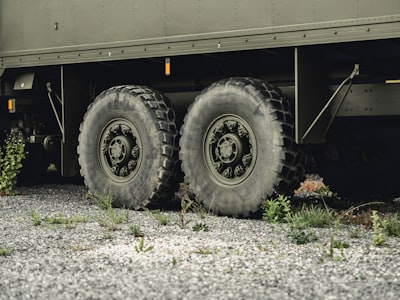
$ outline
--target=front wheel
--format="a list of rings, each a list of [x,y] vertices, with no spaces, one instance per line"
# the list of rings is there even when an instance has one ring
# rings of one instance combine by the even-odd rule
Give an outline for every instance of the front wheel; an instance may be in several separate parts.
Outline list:
[[[87,186],[91,192],[98,195],[109,194],[113,197],[114,205],[136,209],[164,198],[168,195],[170,185],[174,177],[174,168],[177,158],[175,114],[168,104],[168,100],[161,94],[149,88],[141,86],[118,86],[105,91],[98,96],[88,109],[80,129],[78,152],[82,175]]]
[[[181,129],[180,149],[180,158],[182,162],[182,169],[185,174],[185,181],[190,184],[197,199],[209,209],[220,214],[236,216],[246,216],[259,210],[264,199],[275,192],[284,193],[292,190],[298,183],[303,174],[297,147],[292,137],[293,123],[287,101],[279,92],[266,82],[250,78],[233,78],[216,82],[199,95],[189,109]]]

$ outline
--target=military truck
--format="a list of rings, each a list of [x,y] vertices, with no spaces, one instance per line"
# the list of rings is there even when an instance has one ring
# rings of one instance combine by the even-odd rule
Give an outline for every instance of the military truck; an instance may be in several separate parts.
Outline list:
[[[136,209],[152,203],[168,201],[181,171],[199,202],[216,213],[235,216],[246,216],[258,210],[263,200],[275,193],[291,193],[304,175],[304,164],[311,165],[321,156],[333,160],[346,153],[367,161],[383,152],[368,144],[354,143],[361,136],[356,129],[383,124],[396,126],[400,112],[400,2],[396,0],[302,0],[191,1],[183,0],[121,0],[117,1],[73,0],[38,0],[34,1],[2,0],[0,4],[0,122],[2,131],[19,130],[23,132],[30,147],[27,165],[34,166],[31,172],[45,169],[50,162],[55,163],[63,176],[82,176],[87,187],[95,194],[111,193],[116,205]],[[342,152],[349,143],[352,151]]]

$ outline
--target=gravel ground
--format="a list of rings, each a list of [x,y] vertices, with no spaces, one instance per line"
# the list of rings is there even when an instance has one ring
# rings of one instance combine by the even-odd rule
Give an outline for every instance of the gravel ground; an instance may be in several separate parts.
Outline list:
[[[400,239],[389,238],[387,245],[380,247],[371,246],[371,232],[360,228],[356,230],[362,237],[350,238],[350,228],[332,229],[315,229],[317,240],[304,245],[297,245],[288,238],[288,228],[284,225],[272,225],[260,220],[247,220],[207,215],[203,220],[199,214],[189,213],[184,217],[191,222],[183,229],[178,225],[179,217],[177,212],[164,212],[170,219],[169,225],[163,226],[147,212],[129,211],[129,219],[111,233],[99,224],[103,212],[84,197],[88,193],[84,187],[72,185],[49,185],[20,189],[21,196],[0,197],[0,248],[5,247],[8,254],[0,256],[0,299],[365,299],[400,299]],[[47,224],[43,218],[61,215],[71,218],[85,218],[86,222],[76,222],[66,225]],[[144,250],[153,247],[150,251],[135,251],[141,239],[129,234],[128,224],[140,225],[144,235]],[[348,242],[350,246],[342,251],[335,249],[334,258],[328,256],[331,233],[336,239]],[[191,228],[197,223],[207,224],[209,231],[194,232]],[[42,225],[34,226],[31,214],[35,210],[42,220]],[[128,213],[123,210],[114,210],[123,216]]]

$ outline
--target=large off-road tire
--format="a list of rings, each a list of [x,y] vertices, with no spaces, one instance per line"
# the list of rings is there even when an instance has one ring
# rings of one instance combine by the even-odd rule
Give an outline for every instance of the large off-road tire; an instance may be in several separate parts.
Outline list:
[[[189,109],[181,129],[180,150],[180,157],[186,182],[190,184],[197,200],[215,213],[236,216],[247,216],[259,210],[264,199],[276,192],[292,192],[303,173],[296,144],[292,138],[293,122],[287,101],[279,92],[266,82],[250,78],[230,78],[215,83],[201,92]]]
[[[177,160],[177,149],[176,142],[177,132],[174,112],[169,105],[169,100],[155,90],[141,86],[117,86],[109,89],[100,94],[89,107],[80,128],[78,152],[82,175],[85,183],[91,192],[97,195],[112,194],[114,206],[138,209],[150,203],[154,203],[166,197],[169,191],[169,187],[174,176],[174,166]]]

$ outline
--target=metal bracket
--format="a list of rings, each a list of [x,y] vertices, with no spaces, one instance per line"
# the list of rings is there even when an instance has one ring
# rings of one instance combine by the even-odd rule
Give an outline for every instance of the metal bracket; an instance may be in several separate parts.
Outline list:
[[[329,107],[337,95],[348,82],[348,84],[347,88],[342,98],[336,108],[330,119],[328,124],[325,129],[323,135],[325,137],[327,133],[343,102],[347,96],[350,89],[352,85],[352,80],[353,80],[355,76],[359,75],[359,64],[355,64],[352,73],[341,83],[333,94],[311,124],[305,132],[301,139],[302,143],[308,135],[321,117]]]
[[[59,127],[62,136],[64,136],[64,132],[62,124],[56,108],[52,97],[53,92],[51,87],[51,83],[47,81],[46,85],[48,94],[48,98],[49,100]],[[55,93],[54,94],[59,103],[62,105],[62,101],[60,97]]]

